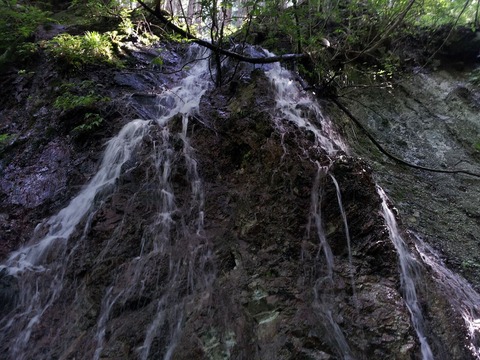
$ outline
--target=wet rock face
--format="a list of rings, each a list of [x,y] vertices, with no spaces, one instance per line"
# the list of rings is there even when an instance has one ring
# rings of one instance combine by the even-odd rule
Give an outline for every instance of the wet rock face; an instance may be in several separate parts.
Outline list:
[[[66,173],[66,169],[70,159],[69,154],[69,150],[65,145],[53,142],[47,144],[38,158],[25,158],[17,164],[11,164],[3,170],[3,176],[0,182],[0,187],[3,193],[8,194],[7,202],[11,204],[18,205],[28,208],[35,208],[47,200],[55,196],[55,193],[65,188],[67,178]]]
[[[14,277],[7,274],[6,270],[0,270],[0,317],[4,316],[14,309],[16,302],[18,301],[17,296],[17,290],[18,292],[16,280]]]
[[[272,120],[275,109],[272,87],[265,75],[257,71],[247,75],[232,88],[220,88],[207,92],[202,99],[199,114],[190,119],[186,133],[193,150],[188,153],[181,118],[173,118],[165,129],[152,124],[132,158],[124,165],[119,180],[94,202],[92,214],[80,223],[66,245],[61,275],[65,280],[56,304],[47,308],[40,326],[33,328],[26,351],[26,358],[45,359],[155,359],[169,356],[173,359],[336,359],[348,354],[357,359],[418,359],[419,346],[409,313],[402,298],[397,256],[380,213],[380,201],[370,167],[363,160],[342,154],[332,160],[315,142],[313,134],[284,120],[281,133]],[[34,222],[27,226],[30,219],[39,220],[66,205],[78,188],[71,188],[72,184],[81,185],[93,174],[101,151],[101,144],[90,149],[59,135],[39,146],[35,154],[21,162],[19,152],[26,148],[19,145],[8,150],[8,167],[2,168],[2,202],[10,212],[0,217],[0,224],[15,231],[5,252],[18,245],[14,237],[29,239]],[[448,306],[431,282],[427,281],[421,298],[430,322],[438,331],[426,331],[436,352],[446,353],[445,358],[468,359],[461,338],[462,328],[449,323],[457,314],[444,312]],[[120,75],[113,78],[117,85],[109,90],[115,95],[129,90],[135,94],[120,105],[136,114],[154,116],[157,110],[153,95],[147,91],[153,74],[135,77]],[[0,314],[12,311],[16,302],[20,283],[0,272]],[[8,189],[25,183],[43,168],[47,177],[34,182],[19,195]],[[0,350],[6,355],[16,345],[13,338],[1,333]],[[108,137],[126,121],[119,117],[100,135]],[[168,78],[158,81],[158,92],[173,84]],[[172,193],[176,199],[167,212],[165,207]],[[329,167],[329,172],[319,176],[319,166]],[[39,280],[38,286],[49,287],[52,283]],[[320,215],[319,220],[311,213],[316,206]],[[28,194],[34,194],[36,203],[28,200]],[[325,234],[328,245],[323,244],[320,234]],[[339,184],[341,202],[335,185],[334,180]],[[195,190],[200,180],[203,191]],[[349,225],[343,221],[342,208]]]
[[[413,164],[444,170],[461,169],[480,174],[478,143],[480,130],[478,111],[480,105],[478,88],[470,83],[468,70],[461,72],[454,70],[446,62],[443,69],[435,72],[423,72],[401,82],[389,92],[373,90],[356,94],[356,100],[374,110],[375,114],[357,103],[350,103],[351,111],[365,124],[375,137],[388,151]],[[401,166],[375,153],[370,143],[361,137],[352,134],[351,143],[356,152],[370,161],[381,184],[389,193],[395,203],[406,226],[418,233],[444,255],[447,265],[456,272],[461,273],[478,291],[480,275],[479,241],[480,225],[479,221],[480,197],[478,190],[479,178],[473,176],[434,173]]]
[[[475,173],[480,173],[478,163],[479,153],[475,147],[480,129],[478,114],[479,98],[478,88],[470,83],[468,70],[459,73],[450,62],[444,61],[442,71],[422,72],[402,81],[387,92],[373,89],[356,93],[354,102],[349,103],[350,109],[384,148],[394,155],[414,164],[441,170],[463,169]],[[478,292],[479,287],[478,246],[479,223],[477,214],[480,202],[478,190],[478,178],[472,176],[435,173],[404,167],[379,154],[369,141],[355,131],[347,134],[354,152],[368,160],[375,170],[375,177],[395,203],[404,226],[422,238],[440,252],[448,268],[463,275]],[[452,358],[461,359],[466,348],[452,345],[461,341],[452,329],[460,326],[457,315],[451,313],[459,310],[446,305],[441,293],[433,296],[423,293],[421,302],[430,328],[444,341],[431,340],[439,349],[438,354],[444,354],[442,349],[446,347]],[[439,287],[426,276],[427,289]],[[439,328],[445,329],[443,335]]]
[[[178,79],[178,74],[160,76],[151,67],[150,60],[158,55],[152,48],[151,54],[144,54],[139,50],[136,73],[127,73],[115,69],[101,68],[92,71],[76,73],[63,72],[53,63],[41,56],[28,69],[24,75],[18,75],[16,70],[6,74],[2,80],[0,106],[0,259],[4,259],[7,253],[27,241],[32,235],[34,227],[43,219],[53,214],[64,206],[81,188],[95,172],[106,141],[115,134],[128,121],[135,118],[154,118],[157,111],[153,104],[145,104],[137,99],[151,98],[152,93],[161,91],[167,83],[171,84]],[[92,91],[96,97],[112,99],[108,102],[100,102],[87,107],[79,106],[66,110],[57,109],[54,105],[56,99],[67,92],[63,86],[67,85],[73,95],[81,95],[84,84],[89,84],[88,91]],[[103,120],[100,126],[93,131],[82,134],[75,133],[74,128],[85,123],[85,116],[89,113],[98,114]],[[180,55],[166,44],[162,50],[165,57],[164,67],[166,72],[173,70]],[[61,27],[54,27],[55,31],[64,31]]]
[[[315,160],[327,164],[325,153],[315,149],[304,132],[292,126],[283,138],[276,131],[265,106],[273,103],[269,85],[261,75],[250,84],[244,84],[237,96],[225,102],[217,91],[205,97],[202,106],[202,119],[209,127],[193,126],[192,138],[206,186],[206,234],[211,240],[215,258],[217,279],[209,296],[209,306],[189,315],[175,358],[188,359],[190,353],[206,359],[227,356],[238,359],[251,358],[259,359],[276,358],[293,359],[336,358],[338,354],[337,344],[326,321],[323,307],[331,303],[334,320],[343,330],[353,353],[358,358],[390,356],[407,359],[419,351],[399,292],[395,252],[389,241],[378,212],[379,202],[368,166],[349,157],[333,166],[332,173],[341,185],[343,200],[350,227],[354,257],[352,266],[356,276],[353,290],[344,227],[337,201],[337,193],[329,176],[322,179],[323,196],[321,202],[328,238],[335,256],[335,285],[317,286],[324,303],[315,298],[316,285],[326,276],[325,262],[314,227],[309,222],[312,187],[316,172]],[[306,155],[299,149],[310,149],[310,154]]]

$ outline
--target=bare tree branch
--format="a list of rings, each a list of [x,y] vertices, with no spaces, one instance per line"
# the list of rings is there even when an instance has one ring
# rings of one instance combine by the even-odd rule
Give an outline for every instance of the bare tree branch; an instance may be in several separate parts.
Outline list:
[[[352,62],[357,59],[361,56],[365,54],[371,53],[384,43],[384,42],[397,27],[402,24],[404,19],[416,1],[417,0],[410,0],[405,8],[398,16],[395,22],[388,28],[382,33],[380,39],[372,45],[365,48],[360,52],[352,59],[349,59],[346,63]]]
[[[196,43],[222,55],[241,61],[256,64],[262,64],[301,59],[306,57],[306,54],[288,54],[277,56],[260,58],[250,57],[223,49],[207,41],[198,38],[189,32],[184,30],[176,25],[161,13],[154,10],[145,4],[142,0],[138,0],[138,3],[141,4],[144,9],[158,19],[169,28],[186,39]]]

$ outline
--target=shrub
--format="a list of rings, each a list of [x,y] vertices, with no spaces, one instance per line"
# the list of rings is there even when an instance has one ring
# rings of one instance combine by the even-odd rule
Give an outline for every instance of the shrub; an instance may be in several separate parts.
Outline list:
[[[62,89],[66,91],[57,97],[54,103],[54,107],[60,110],[65,111],[73,109],[77,107],[90,107],[97,103],[101,102],[105,102],[111,100],[107,97],[102,97],[95,93],[94,89],[88,89],[89,87],[94,86],[88,82],[82,82],[79,86],[78,90],[82,91],[87,89],[89,91],[84,95],[78,95],[73,93],[69,90],[69,86],[63,86]]]
[[[42,10],[35,6],[27,5],[23,5],[14,0],[0,0],[0,66],[19,57],[18,50],[23,49],[36,50],[31,46],[32,44],[28,41],[39,25],[45,24],[54,21],[49,18],[50,13]],[[23,51],[22,56],[27,55]]]
[[[104,118],[100,115],[96,113],[86,113],[84,116],[84,123],[80,125],[75,127],[72,131],[73,136],[77,137],[86,134],[93,132],[101,126],[104,120]]]
[[[57,36],[46,43],[46,50],[57,59],[66,65],[76,69],[80,69],[89,64],[102,63],[118,66],[122,66],[120,60],[115,56],[113,46],[112,40],[109,33],[101,34],[95,31],[86,31],[84,35],[80,35],[76,36],[64,33]]]

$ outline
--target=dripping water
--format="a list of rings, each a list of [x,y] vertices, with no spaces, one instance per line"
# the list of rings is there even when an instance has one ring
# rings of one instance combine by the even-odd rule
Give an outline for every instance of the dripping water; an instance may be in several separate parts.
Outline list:
[[[97,331],[95,335],[95,339],[97,344],[93,358],[95,360],[99,360],[103,349],[106,331],[107,323],[113,306],[122,294],[122,292],[113,297],[112,295],[113,285],[107,289],[105,298],[104,297],[101,309],[101,314],[98,320],[97,325]]]
[[[400,266],[400,274],[405,303],[410,313],[413,326],[415,330],[421,346],[422,360],[433,360],[433,355],[429,345],[425,333],[423,316],[418,301],[416,290],[416,281],[418,270],[416,261],[410,253],[399,231],[395,216],[389,207],[387,197],[383,189],[377,186],[377,191],[382,201],[382,214],[385,220],[393,244],[397,252]]]
[[[311,192],[311,200],[309,221],[307,227],[308,232],[314,227],[316,233],[315,235],[319,242],[319,248],[316,257],[318,258],[321,254],[323,252],[325,259],[327,279],[333,281],[334,260],[332,251],[326,237],[323,221],[321,206],[323,194],[323,189],[321,186],[321,181],[327,173],[329,168],[325,166],[322,166],[316,161],[317,170],[313,185]],[[306,237],[310,237],[309,232]]]
[[[322,251],[325,262],[323,269],[316,269],[316,278],[313,288],[313,308],[326,328],[330,341],[342,359],[353,359],[354,357],[346,338],[336,320],[334,290],[335,286],[334,267],[334,257],[326,236],[321,208],[323,193],[322,182],[329,172],[332,161],[328,164],[323,166],[317,160],[316,164],[317,170],[311,192],[311,198],[310,213],[307,228],[307,237],[310,237],[309,230],[314,229],[316,237],[319,243],[318,249],[315,259],[317,266],[321,266]],[[324,116],[318,104],[309,97],[304,91],[300,90],[291,73],[283,68],[279,64],[275,64],[266,73],[275,91],[276,106],[278,114],[274,119],[277,128],[282,137],[288,131],[285,120],[302,129],[312,132],[315,136],[315,146],[325,150],[329,156],[333,157],[342,152],[346,152],[347,148],[341,137],[337,134],[329,118]],[[337,192],[337,198],[342,215],[342,219],[344,223],[347,240],[350,273],[353,287],[354,287],[352,268],[350,239],[348,225],[343,207],[339,188],[335,178],[330,175]],[[302,257],[306,256],[302,248]]]
[[[140,120],[129,122],[116,137],[109,141],[100,166],[96,174],[79,194],[65,208],[42,224],[37,227],[35,235],[29,243],[13,253],[2,266],[9,274],[18,278],[19,291],[17,308],[13,311],[3,328],[3,333],[13,333],[15,339],[13,344],[10,348],[12,359],[25,359],[24,351],[27,347],[32,331],[41,321],[44,314],[57,300],[63,288],[63,280],[68,263],[75,250],[76,246],[69,252],[67,247],[69,238],[81,221],[91,213],[98,198],[104,196],[110,191],[120,175],[122,167],[131,157],[133,152],[143,138],[149,126],[149,122]],[[47,232],[42,238],[37,234]]]
[[[459,311],[465,323],[469,337],[469,349],[475,358],[480,359],[480,294],[474,290],[470,284],[465,279],[449,270],[432,248],[425,243],[417,236],[415,236],[415,244],[423,262],[433,270],[435,279],[445,293],[445,297],[456,311]]]
[[[338,183],[335,177],[331,173],[330,176],[334,184],[336,191],[337,196],[337,200],[341,215],[344,226],[344,230],[347,243],[348,258],[349,266],[349,272],[352,290],[353,298],[354,303],[357,310],[358,310],[358,304],[355,284],[353,263],[352,256],[351,241],[349,228],[346,213],[342,201],[340,188]]]
[[[152,181],[157,185],[159,197],[158,210],[153,222],[145,230],[138,247],[138,254],[117,269],[117,274],[105,288],[94,331],[87,334],[94,345],[93,349],[85,349],[93,359],[103,358],[103,351],[109,346],[106,337],[114,307],[124,306],[130,299],[142,295],[146,279],[159,269],[154,265],[166,260],[168,271],[166,283],[157,284],[157,294],[150,307],[152,311],[151,321],[143,330],[144,336],[137,349],[138,358],[145,359],[149,358],[154,339],[160,339],[164,345],[162,359],[170,359],[181,334],[186,306],[202,306],[201,301],[195,302],[195,293],[207,292],[214,278],[210,247],[203,230],[204,218],[204,191],[197,164],[187,131],[189,118],[197,113],[201,97],[210,86],[208,64],[198,47],[192,46],[189,60],[197,59],[186,77],[175,87],[158,96],[158,115],[153,121],[135,120],[126,125],[108,144],[98,171],[92,179],[68,206],[39,226],[31,242],[12,254],[0,269],[17,278],[19,289],[17,308],[0,323],[2,334],[10,344],[10,359],[28,359],[33,350],[30,337],[33,331],[41,326],[44,313],[61,300],[64,278],[68,267],[79,244],[69,244],[69,240],[81,224],[85,224],[80,241],[86,237],[93,215],[112,191],[126,164],[149,130],[153,143],[150,158],[155,170]],[[183,167],[190,187],[190,195],[183,204],[176,196],[171,178],[175,167]],[[116,237],[117,228],[93,263],[101,264],[120,239]],[[171,120],[181,118],[181,132],[175,133],[167,126]],[[180,141],[181,145],[180,155],[173,147]],[[208,299],[208,295],[203,295],[199,298]]]
[[[332,344],[343,359],[354,359],[352,352],[344,335],[340,327],[334,318],[333,311],[335,307],[334,294],[334,260],[332,251],[326,237],[321,209],[323,190],[321,183],[322,179],[328,174],[329,167],[320,165],[317,161],[317,171],[311,193],[311,202],[309,222],[307,228],[309,232],[312,227],[315,229],[315,234],[319,242],[319,246],[316,256],[316,262],[320,264],[319,258],[320,258],[322,251],[325,258],[325,269],[316,271],[320,274],[324,273],[325,275],[317,277],[313,289],[314,297],[313,304],[313,308],[324,324],[327,329],[327,333]],[[307,234],[308,238],[311,235]]]

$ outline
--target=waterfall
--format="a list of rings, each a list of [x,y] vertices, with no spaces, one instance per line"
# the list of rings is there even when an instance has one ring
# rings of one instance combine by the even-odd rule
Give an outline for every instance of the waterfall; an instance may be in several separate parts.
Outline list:
[[[293,123],[298,127],[314,133],[318,146],[325,150],[332,158],[342,152],[347,152],[347,147],[339,135],[335,132],[332,124],[328,118],[324,116],[317,103],[311,100],[306,94],[301,91],[289,72],[277,64],[266,73],[276,92],[276,106],[280,114],[275,120],[277,128],[282,134],[285,119]],[[344,334],[333,317],[334,303],[329,299],[334,278],[334,269],[333,256],[323,226],[320,208],[321,200],[321,192],[320,179],[328,174],[329,168],[333,163],[332,159],[328,166],[320,166],[317,161],[318,169],[312,189],[312,200],[308,229],[313,222],[321,248],[324,254],[326,265],[326,275],[318,278],[314,288],[314,308],[321,313],[324,320],[330,328],[330,335],[340,356],[345,359],[354,358]],[[386,196],[379,186],[377,191],[382,199],[383,214],[389,230],[390,237],[397,251],[400,263],[400,274],[405,303],[410,313],[413,326],[417,334],[421,347],[422,359],[427,360],[433,359],[433,355],[425,335],[422,314],[418,304],[415,286],[416,267],[415,262],[399,233],[397,225],[393,214],[386,204]],[[344,225],[348,251],[349,268],[353,295],[353,301],[356,305],[355,282],[352,263],[351,244],[347,219],[342,203],[339,184],[334,176],[330,174],[337,193],[337,198]]]
[[[446,298],[454,309],[460,313],[465,323],[470,340],[469,349],[474,357],[480,359],[480,294],[474,290],[470,284],[465,279],[449,270],[443,263],[437,253],[418,236],[415,236],[415,246],[420,255],[423,262],[433,270],[433,274],[436,281],[440,286],[442,290],[446,295]]]
[[[151,154],[155,169],[155,182],[157,183],[159,195],[158,210],[153,223],[147,227],[143,236],[139,256],[133,259],[130,264],[134,277],[125,285],[122,278],[115,281],[118,292],[113,301],[125,302],[136,292],[143,290],[139,287],[146,277],[152,262],[159,258],[167,258],[169,263],[166,283],[158,292],[158,297],[155,301],[152,320],[147,326],[142,344],[136,349],[139,359],[149,358],[153,341],[160,336],[165,342],[165,349],[162,355],[163,360],[170,360],[182,331],[185,307],[196,292],[207,291],[213,280],[213,273],[207,270],[211,255],[207,239],[203,236],[204,208],[203,184],[197,169],[197,165],[187,132],[189,117],[196,114],[202,96],[210,85],[207,61],[197,47],[191,47],[199,53],[194,55],[197,60],[190,70],[188,75],[175,87],[158,96],[158,116],[155,121],[159,128],[161,136],[154,144]],[[179,162],[173,145],[177,138],[183,143],[182,150],[183,159],[191,194],[186,207],[180,209],[172,181],[172,173]],[[107,317],[112,304],[104,300],[107,305],[102,312],[97,329],[97,338],[102,339],[101,335],[103,330],[102,317]],[[175,117],[180,117],[182,122],[181,131],[175,134],[166,125]],[[97,345],[96,354],[100,355],[103,344],[100,340]],[[108,290],[104,298],[113,297]],[[183,218],[179,220],[173,218],[179,215]],[[182,254],[181,249],[187,250]]]
[[[95,348],[85,348],[87,358],[100,359],[107,345],[108,326],[116,308],[124,306],[134,299],[143,296],[145,282],[160,276],[159,263],[164,263],[167,270],[166,283],[160,282],[155,288],[157,300],[152,302],[150,323],[145,325],[143,343],[136,349],[139,359],[148,359],[153,340],[161,338],[165,345],[162,359],[170,359],[181,334],[185,308],[197,293],[207,292],[214,278],[210,246],[203,232],[204,216],[204,190],[187,132],[189,118],[197,112],[202,95],[210,86],[208,61],[199,47],[191,46],[187,61],[196,60],[185,78],[175,87],[157,96],[157,118],[150,120],[135,120],[125,125],[118,135],[109,141],[97,172],[85,187],[65,208],[37,227],[34,237],[27,245],[12,253],[0,269],[17,278],[19,290],[17,306],[0,324],[3,336],[10,341],[10,359],[20,360],[31,358],[33,349],[29,348],[31,334],[42,326],[44,315],[52,306],[75,306],[76,301],[67,305],[62,304],[62,296],[67,269],[74,264],[74,258],[85,245],[80,244],[88,237],[93,217],[115,187],[116,183],[128,169],[138,166],[134,159],[136,150],[147,136],[152,144],[149,158],[153,165],[148,182],[155,185],[159,201],[154,203],[157,210],[153,223],[146,227],[139,241],[137,254],[117,269],[117,273],[105,288],[92,338]],[[179,167],[186,169],[186,177],[190,185],[190,198],[181,201],[177,199],[172,181],[172,172]],[[97,265],[109,260],[109,252],[114,251],[116,239],[107,240],[94,260]],[[172,120],[180,117],[182,123],[180,132],[172,132],[167,125]],[[180,140],[182,159],[177,156],[174,147]],[[121,232],[121,223],[112,236]],[[83,231],[79,239],[77,234],[82,225]],[[189,249],[183,255],[178,249]],[[51,336],[62,337],[61,332]],[[76,243],[71,242],[72,237],[77,238]],[[76,290],[77,298],[81,288]],[[195,306],[202,306],[201,301]]]
[[[380,293],[384,305],[394,298],[394,319],[383,329],[370,331],[377,344],[387,343],[385,353],[407,338],[404,350],[409,356],[416,342],[420,344],[423,360],[433,359],[416,290],[417,263],[402,238],[383,189],[376,187],[382,202],[382,214],[398,257],[403,299],[399,296],[387,266],[388,280],[374,288],[370,285],[382,276],[367,266],[363,268],[358,252],[370,247],[357,230],[372,229],[352,220],[352,195],[342,182],[345,178],[336,166],[347,160],[348,147],[314,98],[300,88],[291,73],[278,64],[263,66],[275,97],[271,111],[273,126],[268,122],[269,139],[262,145],[260,136],[245,140],[252,153],[272,152],[264,164],[271,162],[274,170],[293,153],[304,161],[297,173],[301,186],[284,180],[271,192],[262,195],[259,185],[269,184],[262,170],[224,166],[243,143],[229,132],[245,126],[258,136],[255,120],[269,122],[269,116],[244,120],[219,118],[233,123],[215,128],[215,140],[210,143],[201,138],[207,131],[194,138],[193,117],[201,123],[200,102],[212,85],[208,54],[192,45],[184,61],[190,65],[182,80],[155,96],[154,119],[129,121],[108,143],[96,173],[66,207],[37,226],[33,238],[0,265],[0,275],[6,274],[15,279],[18,292],[16,307],[0,321],[0,342],[6,358],[14,360],[43,359],[164,359],[196,357],[197,353],[187,354],[191,348],[204,358],[264,358],[297,357],[355,359],[366,346],[365,328],[373,322],[363,322]],[[476,307],[480,302],[479,296],[465,281],[446,270],[431,249],[419,241],[416,247],[425,263],[433,269],[454,307],[460,310],[470,333],[472,353],[479,356],[480,313]],[[232,173],[208,169],[204,178],[198,164],[208,156],[195,149],[196,141],[228,150],[228,154],[212,166]],[[294,132],[309,139],[296,148],[286,135]],[[212,109],[228,113],[227,96],[212,105]],[[271,209],[260,202],[264,200],[289,215],[264,214]],[[376,251],[386,249],[379,244],[368,256],[379,262]],[[403,338],[391,336],[397,321]],[[255,196],[242,203],[241,197],[251,191]],[[286,194],[293,207],[276,194]],[[285,219],[293,222],[285,228],[279,223]],[[272,239],[262,239],[267,228]],[[374,233],[368,240],[381,242]],[[218,199],[207,198],[206,194],[219,195]],[[370,177],[364,177],[368,185],[373,187]],[[221,177],[220,185],[211,183]],[[286,179],[291,168],[285,167]]]
[[[53,216],[44,224],[40,224],[36,230],[37,234],[47,229],[47,235],[38,240],[36,235],[30,243],[11,254],[3,267],[12,275],[29,271],[38,272],[43,272],[47,269],[42,265],[55,244],[56,249],[65,247],[69,237],[86,214],[92,209],[95,197],[103,192],[107,192],[119,177],[122,167],[130,158],[137,145],[141,141],[147,130],[149,122],[140,120],[136,120],[127,124],[116,137],[109,141],[99,169],[84,189],[63,209],[57,214]]]
[[[433,355],[426,337],[424,327],[424,322],[421,310],[419,306],[416,291],[416,280],[418,272],[418,266],[415,259],[414,259],[400,234],[395,217],[391,209],[389,208],[386,193],[379,187],[376,188],[382,201],[382,213],[389,231],[390,237],[397,251],[400,267],[402,288],[406,305],[410,313],[413,325],[421,345],[422,360],[433,360]]]
[[[3,325],[4,331],[14,331],[16,335],[14,344],[11,348],[12,358],[19,359],[24,359],[23,351],[27,346],[34,327],[41,323],[43,314],[58,300],[63,288],[63,280],[68,263],[79,244],[75,244],[72,249],[68,249],[68,239],[83,219],[91,214],[99,197],[105,196],[112,188],[120,175],[122,168],[131,157],[135,149],[144,137],[149,125],[148,121],[137,120],[131,122],[124,127],[116,137],[109,141],[100,166],[96,174],[79,194],[61,211],[37,227],[35,235],[29,243],[13,253],[1,267],[18,278],[20,291],[18,305],[14,315]],[[47,232],[38,240],[39,234]]]
[[[320,257],[322,251],[325,261],[325,266],[318,270],[318,276],[313,287],[313,300],[312,307],[318,315],[327,331],[331,343],[341,358],[346,359],[354,359],[353,353],[343,332],[335,319],[336,317],[334,287],[335,280],[334,267],[334,257],[327,239],[323,223],[323,215],[321,209],[323,193],[322,181],[329,173],[330,167],[333,163],[333,158],[339,154],[347,152],[347,146],[335,130],[333,125],[329,118],[324,115],[317,102],[312,100],[309,95],[299,88],[297,82],[293,80],[292,74],[277,63],[272,66],[266,73],[275,91],[276,108],[278,113],[274,118],[275,125],[282,137],[288,131],[286,121],[299,128],[314,134],[315,146],[326,152],[331,158],[328,164],[322,166],[318,161],[316,162],[317,170],[311,192],[310,214],[307,227],[308,231],[313,228],[319,243],[319,248],[316,258],[318,266],[322,267]],[[349,229],[345,213],[342,204],[339,186],[335,178],[330,174],[333,183],[337,192],[337,198],[345,228],[352,288],[355,298],[355,288],[352,270],[352,264]]]
[[[335,130],[333,125],[330,119],[324,115],[317,102],[312,100],[304,91],[299,89],[297,82],[293,79],[292,74],[281,66],[279,63],[275,63],[272,67],[266,74],[275,89],[276,107],[278,109],[279,115],[274,119],[278,130],[281,134],[285,133],[285,126],[282,121],[287,120],[294,124],[299,128],[310,131],[314,134],[318,146],[325,150],[328,154],[333,156],[340,151],[347,152],[347,147],[343,140]],[[272,54],[267,52],[271,56]]]

